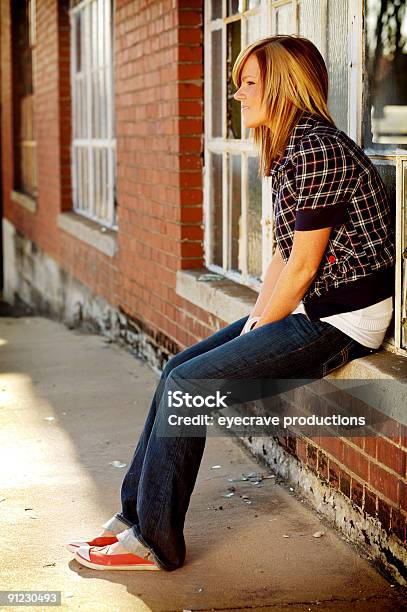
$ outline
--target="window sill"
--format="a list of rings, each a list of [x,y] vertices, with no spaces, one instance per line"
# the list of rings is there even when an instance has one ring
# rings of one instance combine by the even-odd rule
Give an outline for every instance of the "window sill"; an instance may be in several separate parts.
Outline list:
[[[109,257],[115,257],[117,250],[117,234],[115,231],[105,228],[99,224],[72,211],[66,211],[58,215],[58,227],[76,238],[98,250]]]
[[[217,280],[198,280],[205,274],[214,274],[206,268],[183,270],[177,271],[176,280],[176,290],[177,294],[199,307],[214,315],[229,324],[248,314],[255,303],[258,295],[255,291],[219,275]],[[341,379],[364,381],[382,379],[400,384],[394,384],[394,393],[389,393],[388,382],[382,384],[386,391],[381,393],[379,382],[374,386],[379,388],[377,392],[381,402],[381,410],[387,415],[402,423],[406,422],[405,407],[399,385],[405,385],[407,378],[407,357],[389,352],[384,349],[375,354],[354,360],[325,377],[330,380]]]
[[[249,314],[257,299],[258,293],[251,289],[233,281],[221,275],[215,274],[206,268],[198,268],[200,269],[180,270],[177,271],[176,280],[176,293],[182,297],[203,309],[229,324]],[[203,280],[202,277],[207,274],[219,278],[216,280]]]
[[[37,207],[37,202],[35,198],[24,193],[14,190],[12,190],[10,194],[11,200],[24,208],[30,212],[35,214]]]

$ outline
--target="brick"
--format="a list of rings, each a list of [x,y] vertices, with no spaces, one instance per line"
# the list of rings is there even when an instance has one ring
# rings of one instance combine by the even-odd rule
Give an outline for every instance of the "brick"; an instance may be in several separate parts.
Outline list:
[[[363,508],[366,513],[371,516],[374,517],[376,516],[377,508],[377,496],[371,491],[365,487],[365,491],[364,492],[365,496],[364,501],[364,508]]]
[[[181,245],[181,255],[187,257],[203,257],[203,244],[200,242],[195,243],[187,242],[183,242]]]
[[[178,30],[178,39],[180,44],[202,44],[202,32],[201,28],[180,27]]]
[[[347,473],[342,470],[340,470],[340,490],[346,497],[350,498],[350,477]]]
[[[386,532],[390,532],[390,511],[391,513],[390,507],[385,501],[379,498],[378,501],[378,509],[377,516],[381,523],[382,527]]]
[[[180,174],[180,184],[179,182],[181,188],[189,188],[202,187],[202,180],[203,180],[201,172],[184,172]]]
[[[203,117],[203,105],[201,101],[184,101],[180,100],[178,107],[179,115],[182,116],[196,116]]]
[[[331,460],[329,460],[329,482],[335,489],[339,489],[340,468],[339,467],[336,463]]]
[[[384,438],[378,438],[377,443],[377,460],[381,463],[395,471],[400,475],[404,476],[406,472],[406,454],[407,452],[396,446],[390,441]]]
[[[328,459],[326,455],[320,450],[318,452],[318,472],[321,478],[325,480],[328,480]]]
[[[297,456],[301,461],[302,463],[306,464],[307,460],[307,454],[306,445],[305,441],[297,437],[296,446],[296,452]]]
[[[202,64],[178,64],[178,81],[188,81],[202,79],[203,77],[203,68]]]
[[[202,11],[178,11],[178,22],[180,26],[202,26]]]
[[[200,82],[199,84],[195,83],[180,82],[178,85],[178,93],[179,99],[197,99],[202,100],[203,96],[203,86]]]
[[[307,464],[313,472],[317,473],[317,448],[310,444],[308,444],[307,447]]]
[[[367,459],[360,453],[360,451],[352,447],[345,443],[344,450],[344,457],[343,461],[344,465],[361,478],[366,481],[368,480],[369,467],[369,463]]]
[[[321,447],[335,457],[339,462],[343,463],[344,451],[344,445],[343,441],[339,438],[334,436],[320,436],[318,442]]]
[[[179,196],[181,205],[183,211],[187,206],[190,207],[196,205],[202,205],[202,201],[203,195],[201,189],[182,189],[181,187]],[[181,219],[183,221],[182,216]]]
[[[363,505],[363,487],[360,483],[353,479],[351,481],[351,499],[354,504],[361,509],[362,509]]]
[[[406,516],[399,511],[392,507],[391,514],[391,530],[404,544],[406,541]]]
[[[184,61],[195,62],[201,62],[202,64],[203,58],[203,51],[202,46],[190,46],[178,45],[178,58],[180,62]]]
[[[399,501],[400,507],[403,511],[407,512],[407,483],[401,480],[399,482]]]
[[[372,487],[395,503],[398,503],[398,479],[393,475],[376,464],[372,463],[370,465],[370,477],[369,481]]]
[[[287,449],[290,454],[295,455],[296,453],[296,440],[295,436],[287,436]]]
[[[366,438],[365,436],[364,449],[365,453],[369,454],[371,457],[376,458],[377,448],[377,436],[367,436]]]
[[[198,221],[202,222],[203,211],[201,206],[197,207],[182,207],[180,211],[181,218],[181,222],[194,222]]]

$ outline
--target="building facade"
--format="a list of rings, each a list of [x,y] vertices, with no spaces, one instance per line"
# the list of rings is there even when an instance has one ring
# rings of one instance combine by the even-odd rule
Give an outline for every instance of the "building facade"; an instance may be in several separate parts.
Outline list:
[[[341,377],[398,379],[405,376],[407,359],[406,291],[407,283],[407,80],[407,14],[404,0],[51,0],[1,0],[1,45],[2,151],[4,295],[8,301],[22,300],[40,313],[98,331],[128,345],[160,371],[169,357],[250,312],[274,248],[270,183],[257,175],[257,158],[249,130],[244,127],[231,76],[233,63],[243,45],[273,33],[298,33],[313,40],[325,58],[330,76],[329,106],[338,126],[364,147],[383,177],[391,199],[397,242],[397,270],[394,291],[395,314],[381,354],[341,368]],[[319,506],[349,537],[362,544],[401,581],[406,580],[405,557],[407,502],[407,424],[389,401],[386,427],[371,439],[317,438],[247,439],[245,443],[278,471],[301,485]]]

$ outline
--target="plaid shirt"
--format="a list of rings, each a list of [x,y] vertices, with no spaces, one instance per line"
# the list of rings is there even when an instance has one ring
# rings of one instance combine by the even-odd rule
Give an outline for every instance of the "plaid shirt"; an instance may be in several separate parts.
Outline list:
[[[303,298],[304,309],[311,320],[369,306],[392,295],[394,283],[394,246],[393,221],[384,185],[375,167],[360,147],[343,132],[316,115],[304,112],[290,136],[284,155],[273,163],[270,171],[273,202],[274,236],[284,260],[288,260],[292,247],[294,231],[313,230],[332,226],[330,238],[315,278]]]

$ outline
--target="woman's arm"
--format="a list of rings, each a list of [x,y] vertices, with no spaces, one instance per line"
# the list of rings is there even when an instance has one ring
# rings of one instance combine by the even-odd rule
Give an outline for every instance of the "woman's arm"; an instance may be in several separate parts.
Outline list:
[[[258,320],[267,304],[272,293],[275,285],[285,265],[285,263],[281,255],[279,248],[277,247],[269,264],[256,302],[250,313],[245,325],[240,335],[243,335],[249,331],[251,331],[258,322]],[[258,317],[255,319],[253,321],[253,317]]]
[[[269,300],[275,285],[285,265],[285,263],[277,246],[269,264],[255,305],[250,313],[250,317],[257,316],[261,316]]]
[[[293,311],[304,295],[314,279],[329,240],[332,227],[315,230],[303,231],[295,231],[292,250],[288,261],[277,280],[267,303],[262,312],[259,320],[253,329],[255,329],[265,324],[283,319]]]

